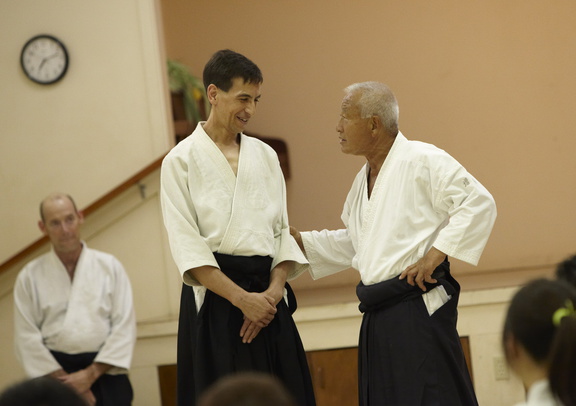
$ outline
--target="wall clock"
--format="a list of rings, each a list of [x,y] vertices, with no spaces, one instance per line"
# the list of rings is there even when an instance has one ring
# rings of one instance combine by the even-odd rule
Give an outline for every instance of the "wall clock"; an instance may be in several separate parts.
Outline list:
[[[69,62],[69,56],[65,46],[62,42],[53,36],[44,34],[35,36],[26,42],[22,49],[20,61],[22,69],[28,78],[37,83],[45,85],[51,84],[56,82],[63,78],[68,68]]]

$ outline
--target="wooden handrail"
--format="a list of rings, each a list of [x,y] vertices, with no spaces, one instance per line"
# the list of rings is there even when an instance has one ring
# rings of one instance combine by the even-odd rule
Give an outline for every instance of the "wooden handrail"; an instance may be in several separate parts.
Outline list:
[[[109,202],[132,186],[136,184],[151,173],[160,168],[164,155],[153,162],[109,192],[82,210],[84,216],[88,216],[95,211]],[[17,263],[30,254],[41,247],[49,241],[47,236],[43,236],[26,247],[0,265],[0,274],[1,274],[12,266]]]

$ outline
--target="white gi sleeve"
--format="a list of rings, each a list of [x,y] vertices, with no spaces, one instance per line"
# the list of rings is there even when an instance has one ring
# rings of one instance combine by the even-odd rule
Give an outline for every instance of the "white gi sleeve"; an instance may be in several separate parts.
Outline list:
[[[14,289],[14,336],[15,352],[17,357],[21,363],[28,377],[33,378],[45,375],[60,369],[61,367],[44,344],[41,332],[39,327],[42,320],[42,316],[39,311],[40,307],[35,305],[34,285],[32,287],[32,281],[24,270],[18,275]]]
[[[272,264],[272,269],[281,262],[288,261],[295,261],[295,266],[292,272],[287,276],[287,280],[292,280],[308,269],[308,262],[298,245],[290,233],[287,210],[285,181],[278,162],[279,181],[282,185],[282,194],[280,198],[282,199],[282,214],[278,224],[274,227],[275,233],[275,250],[276,254]]]
[[[440,232],[433,246],[448,255],[476,266],[487,242],[495,221],[497,212],[495,202],[488,190],[462,167],[458,167],[450,171],[440,180],[437,194],[434,201],[435,208],[446,212],[449,217],[449,223]]]
[[[200,286],[199,282],[194,279],[190,273],[186,272],[190,269],[206,265],[219,267],[212,252],[199,233],[196,217],[196,210],[189,196],[187,177],[188,171],[186,162],[182,157],[169,154],[164,160],[161,169],[161,187],[160,194],[163,217],[170,244],[171,252],[185,284],[193,286]]]
[[[352,264],[352,260],[356,254],[347,229],[340,229],[338,230],[328,230],[305,232],[301,232],[303,243],[310,266],[310,274],[315,280],[341,271],[350,268]]]
[[[109,371],[111,374],[124,373],[130,368],[134,347],[136,340],[136,323],[133,305],[133,298],[131,286],[129,279],[122,265],[115,257],[113,263],[115,279],[115,284],[113,294],[113,306],[109,315],[111,327],[110,334],[99,351],[94,361],[111,365],[118,368]]]

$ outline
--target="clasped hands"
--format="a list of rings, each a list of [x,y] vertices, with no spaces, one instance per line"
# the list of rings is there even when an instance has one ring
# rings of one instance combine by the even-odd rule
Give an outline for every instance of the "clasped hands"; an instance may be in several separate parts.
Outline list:
[[[253,292],[247,292],[247,294],[239,307],[244,315],[244,321],[240,331],[240,335],[243,343],[251,343],[253,339],[257,336],[261,329],[267,327],[273,320],[277,311],[276,306],[282,299],[283,292],[274,292],[271,288],[263,292],[259,293]]]
[[[88,406],[94,406],[96,403],[96,399],[90,388],[95,380],[91,373],[90,369],[86,368],[69,374],[62,370],[55,371],[51,376],[69,386],[73,388],[85,401]]]

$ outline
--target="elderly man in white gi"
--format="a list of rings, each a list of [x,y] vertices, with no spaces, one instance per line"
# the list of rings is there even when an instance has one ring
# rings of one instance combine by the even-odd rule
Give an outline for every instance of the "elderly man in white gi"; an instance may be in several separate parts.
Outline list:
[[[73,387],[90,405],[117,406],[131,405],[133,396],[132,389],[127,373],[130,366],[136,337],[136,327],[131,287],[128,277],[121,263],[112,255],[88,248],[80,238],[80,226],[83,221],[82,213],[78,211],[71,197],[60,193],[54,193],[41,202],[39,227],[52,243],[51,251],[28,263],[18,275],[14,289],[15,313],[15,346],[17,355],[29,377],[51,376]]]
[[[460,287],[451,275],[447,255],[476,265],[485,246],[496,217],[495,203],[490,193],[451,156],[432,145],[408,140],[398,129],[398,105],[395,97],[386,85],[374,81],[349,85],[341,106],[341,116],[337,127],[342,151],[348,154],[364,156],[367,162],[357,175],[345,203],[342,218],[345,229],[305,232],[291,231],[307,255],[313,278],[319,278],[352,267],[359,271],[361,278],[357,291],[363,316],[359,345],[359,394],[361,406],[401,405],[476,405],[477,403],[456,330],[457,308]]]

